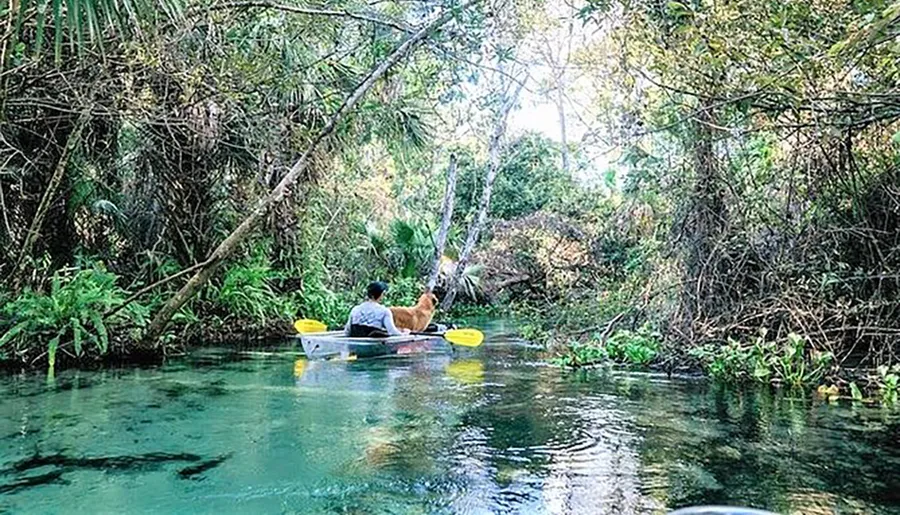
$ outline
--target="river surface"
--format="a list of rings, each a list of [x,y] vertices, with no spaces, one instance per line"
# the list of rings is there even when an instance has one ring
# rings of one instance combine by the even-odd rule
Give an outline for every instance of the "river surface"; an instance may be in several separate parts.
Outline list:
[[[733,390],[702,381],[610,370],[566,371],[542,365],[536,351],[502,334],[504,328],[494,326],[484,347],[454,353],[351,362],[298,362],[299,348],[286,343],[263,352],[205,348],[158,368],[61,372],[52,382],[39,373],[0,376],[0,513],[665,513],[668,509],[699,504],[728,504],[763,508],[783,513],[900,513],[900,411],[841,402],[835,404],[769,389]]]

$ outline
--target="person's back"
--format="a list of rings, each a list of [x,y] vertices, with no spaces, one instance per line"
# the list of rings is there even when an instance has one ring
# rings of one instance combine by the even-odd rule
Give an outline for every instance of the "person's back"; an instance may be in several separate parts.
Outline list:
[[[393,336],[405,334],[395,327],[391,311],[379,302],[387,288],[386,284],[379,282],[372,282],[367,289],[368,299],[352,309],[345,328],[345,335],[352,337],[378,337]]]

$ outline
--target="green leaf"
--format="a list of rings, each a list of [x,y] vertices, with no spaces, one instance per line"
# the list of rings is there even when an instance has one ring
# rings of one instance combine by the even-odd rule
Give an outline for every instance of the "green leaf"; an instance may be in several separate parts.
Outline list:
[[[81,22],[81,12],[79,0],[67,0],[66,21],[69,27],[70,45],[72,51],[74,52],[76,47],[76,41],[79,52],[83,46]]]
[[[77,318],[72,318],[71,320],[73,335],[73,344],[76,355],[80,357],[82,354],[82,338],[83,328],[80,322]]]
[[[14,35],[21,34],[22,25],[24,21],[26,16],[26,12],[30,4],[30,0],[21,0],[19,6],[19,10],[17,14],[15,29]]]
[[[65,330],[61,330],[53,339],[51,339],[48,345],[48,364],[51,369],[55,366],[56,359],[56,355],[61,337]]]
[[[850,387],[851,395],[853,399],[859,401],[863,400],[863,396],[861,391],[855,382],[851,382]]]
[[[91,321],[96,331],[99,338],[99,343],[101,354],[105,354],[107,352],[109,344],[107,330],[100,316],[96,313],[91,313]]]
[[[29,323],[27,320],[14,326],[3,335],[0,339],[0,347],[1,347],[13,339],[24,331],[24,329],[28,327]]]
[[[82,5],[84,6],[85,22],[87,26],[89,41],[98,44],[102,51],[102,36],[98,25],[96,8],[99,4],[92,1],[85,1]]]
[[[42,49],[44,37],[46,16],[47,14],[47,7],[49,0],[41,0],[38,6],[36,16],[35,50],[36,53],[40,53]]]

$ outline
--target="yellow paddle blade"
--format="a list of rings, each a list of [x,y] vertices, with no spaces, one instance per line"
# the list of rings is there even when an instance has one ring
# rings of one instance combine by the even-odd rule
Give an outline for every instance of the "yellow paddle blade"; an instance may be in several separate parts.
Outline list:
[[[447,331],[444,334],[444,338],[451,343],[457,345],[471,347],[477,347],[483,342],[484,336],[482,332],[475,329],[453,329]]]
[[[308,319],[302,319],[295,321],[294,326],[298,333],[302,334],[313,333],[318,333],[327,331],[327,326],[320,321]]]

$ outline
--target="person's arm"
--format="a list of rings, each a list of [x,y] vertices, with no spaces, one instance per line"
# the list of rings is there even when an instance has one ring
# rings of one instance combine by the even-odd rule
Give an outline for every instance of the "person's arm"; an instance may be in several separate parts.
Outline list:
[[[401,335],[406,333],[397,329],[394,323],[392,313],[389,309],[385,309],[385,313],[383,322],[387,333],[391,336],[396,336]]]

